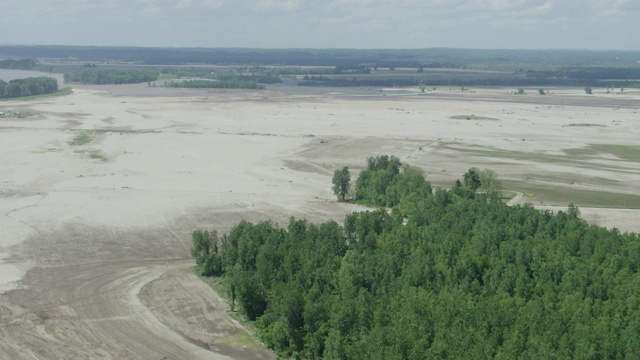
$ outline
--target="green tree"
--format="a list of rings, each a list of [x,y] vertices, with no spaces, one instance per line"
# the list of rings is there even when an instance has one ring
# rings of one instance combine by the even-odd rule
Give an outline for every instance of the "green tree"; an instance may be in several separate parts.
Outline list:
[[[341,169],[334,172],[333,180],[332,181],[333,185],[332,189],[334,193],[337,197],[339,201],[345,201],[350,187],[351,176],[348,167],[345,166]]]
[[[18,79],[12,80],[7,83],[1,80],[0,81],[0,98],[11,98],[36,95],[53,93],[58,90],[57,80],[47,77],[31,77],[33,78]]]
[[[426,85],[424,83],[420,83],[418,86],[420,90],[421,93],[425,93]]]
[[[481,184],[480,175],[481,171],[477,168],[476,167],[472,167],[463,175],[464,179],[464,185],[474,190],[474,191],[480,188]]]
[[[210,234],[208,231],[195,230],[192,234],[192,241],[191,256],[197,259],[197,262],[201,262],[210,254],[211,250],[216,251],[215,247],[217,242],[217,233],[214,229]]]
[[[200,275],[207,276],[217,276],[222,275],[223,269],[222,258],[217,249],[218,239],[217,233],[214,229],[212,232],[197,230],[192,233],[192,241],[191,256],[196,258],[196,266]]]
[[[497,194],[501,190],[502,186],[501,182],[498,179],[497,173],[493,170],[489,169],[485,169],[480,172],[479,176],[481,189],[485,194]]]

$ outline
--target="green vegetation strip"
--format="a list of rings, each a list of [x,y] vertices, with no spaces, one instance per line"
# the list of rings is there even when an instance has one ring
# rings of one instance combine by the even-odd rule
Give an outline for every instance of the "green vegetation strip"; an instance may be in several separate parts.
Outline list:
[[[455,146],[458,144],[450,143],[441,143],[438,148],[456,151],[462,153],[471,154],[479,156],[490,157],[501,159],[526,160],[545,162],[563,162],[568,160],[567,156],[556,154],[552,154],[537,152],[528,152],[508,150],[499,149],[474,145],[466,146]]]
[[[107,161],[107,158],[102,154],[100,150],[97,150],[93,149],[89,151],[89,155],[91,159],[94,159],[103,161]]]
[[[567,187],[557,187],[538,185],[521,182],[504,181],[504,187],[522,192],[528,195],[526,199],[536,205],[539,201],[551,205],[562,205],[572,203],[579,206],[628,209],[640,209],[640,195],[615,193],[604,191],[593,191],[574,189]]]
[[[86,130],[82,130],[71,140],[68,143],[69,145],[74,146],[78,146],[85,145],[91,142],[93,139],[95,135],[93,131]]]
[[[125,84],[147,82],[158,80],[159,72],[154,69],[122,69],[100,68],[90,64],[86,64],[81,68],[76,68],[66,69],[64,72],[65,81],[72,82],[77,82],[91,84]]]
[[[500,119],[488,117],[478,116],[472,114],[470,115],[457,115],[449,117],[452,119],[459,120],[487,120],[496,121]]]
[[[640,162],[640,145],[602,144],[591,144],[586,147],[580,148],[572,148],[563,150],[565,154],[554,154],[539,152],[529,152],[499,149],[474,145],[468,146],[458,146],[454,143],[444,143],[439,145],[439,148],[452,150],[457,152],[501,159],[505,159],[534,161],[548,163],[568,163],[579,164],[585,167],[612,168],[610,169],[620,168],[619,166],[611,165],[593,164],[587,161],[604,154],[610,154],[616,156],[619,160],[624,161]]]
[[[591,144],[586,147],[582,148],[565,149],[564,152],[572,157],[579,157],[584,158],[597,156],[603,154],[610,154],[615,156],[621,160],[627,161],[640,162],[640,145],[610,144]]]
[[[57,80],[50,77],[30,77],[28,78],[11,80],[8,83],[0,79],[0,98],[15,98],[54,93],[58,90]]]
[[[62,89],[61,89],[49,94],[45,94],[25,96],[14,98],[0,98],[0,101],[12,101],[10,100],[19,101],[25,101],[53,97],[69,95],[73,93],[73,89],[67,87]]]
[[[48,148],[45,150],[34,151],[34,153],[58,153],[63,152],[63,149],[57,148]]]
[[[248,321],[245,315],[240,312],[237,312],[232,308],[229,314],[233,319],[239,322],[242,326],[246,328],[248,332],[243,331],[223,337],[216,342],[217,345],[226,346],[234,348],[244,348],[257,349],[263,346],[257,338],[253,334],[258,332],[258,330],[253,322]],[[205,276],[201,275],[201,266],[195,266],[193,269],[200,278],[208,284],[220,296],[230,303],[232,302],[228,289],[224,284],[225,278],[216,276]],[[211,233],[205,232],[195,232],[194,239],[200,236],[200,241],[207,241],[211,242],[217,234],[215,232]]]

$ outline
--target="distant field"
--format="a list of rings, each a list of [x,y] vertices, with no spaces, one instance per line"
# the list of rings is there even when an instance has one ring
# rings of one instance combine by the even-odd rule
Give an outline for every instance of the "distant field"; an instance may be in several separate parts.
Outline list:
[[[594,191],[579,189],[572,189],[569,187],[559,187],[534,184],[524,182],[505,181],[503,185],[508,189],[527,193],[527,200],[535,205],[541,202],[547,204],[562,205],[572,203],[577,206],[628,209],[640,209],[640,195],[614,193],[610,192],[605,188],[601,191]]]
[[[632,163],[640,163],[640,145],[604,144],[589,144],[584,147],[563,149],[564,154],[557,153],[518,151],[476,146],[462,146],[455,144],[440,144],[439,147],[461,154],[483,158],[507,169],[513,166],[514,162],[531,164],[530,173],[522,175],[522,180],[507,180],[503,181],[505,190],[514,191],[530,194],[527,200],[535,204],[542,202],[546,204],[560,204],[573,203],[580,206],[640,209],[640,195],[623,193],[618,190],[629,184],[598,175],[604,172],[626,174],[635,172]],[[537,170],[551,166],[554,172]],[[585,175],[592,171],[594,175]]]

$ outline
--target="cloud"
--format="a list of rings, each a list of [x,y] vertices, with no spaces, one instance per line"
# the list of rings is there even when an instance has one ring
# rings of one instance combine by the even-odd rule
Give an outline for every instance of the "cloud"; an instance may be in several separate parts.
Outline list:
[[[553,11],[555,5],[553,1],[549,1],[541,5],[530,8],[525,12],[529,14],[536,15],[545,14],[550,12]]]
[[[189,46],[245,46],[284,47],[302,44],[306,47],[369,47],[386,48],[446,46],[455,47],[578,47],[593,48],[612,47],[638,49],[634,36],[612,37],[602,28],[614,25],[622,32],[630,34],[640,33],[640,0],[339,0],[70,0],[68,6],[60,6],[61,0],[38,0],[28,1],[0,0],[3,17],[0,27],[0,42],[43,44],[75,43],[100,45]],[[244,31],[228,31],[240,27]]]
[[[527,3],[529,0],[474,0],[469,3],[478,7],[483,8],[494,10],[507,10],[519,7]]]
[[[258,0],[255,5],[255,9],[260,10],[273,10],[271,9],[280,10],[292,10],[298,8],[299,4],[299,0]]]

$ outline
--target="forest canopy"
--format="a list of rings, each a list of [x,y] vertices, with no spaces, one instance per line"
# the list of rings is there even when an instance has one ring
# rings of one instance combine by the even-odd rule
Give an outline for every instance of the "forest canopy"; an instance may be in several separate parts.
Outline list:
[[[70,82],[76,82],[88,84],[126,84],[147,82],[157,80],[159,73],[156,69],[120,69],[100,68],[93,66],[83,66],[85,67],[65,70],[64,75],[65,81]]]
[[[538,210],[529,205],[508,206],[496,197],[473,191],[477,169],[466,174],[466,184],[459,182],[452,190],[438,189],[433,193],[414,192],[401,197],[391,211],[384,209],[352,213],[345,218],[343,226],[333,221],[319,224],[292,218],[284,229],[268,221],[255,224],[243,220],[228,233],[219,238],[216,233],[194,232],[194,254],[201,274],[222,275],[231,300],[258,328],[260,338],[279,355],[298,358],[390,359],[445,358],[457,359],[576,358],[640,358],[640,348],[640,238],[637,234],[625,233],[587,224],[574,206],[556,213]],[[375,158],[368,168],[376,172],[400,169],[395,159],[388,157],[386,165]]]
[[[36,64],[36,61],[32,59],[6,59],[4,60],[0,60],[0,69],[4,69],[25,70],[32,70]]]
[[[45,77],[31,77],[33,78],[18,79],[12,80],[7,83],[7,82],[0,80],[0,98],[15,98],[20,97],[55,93],[58,89],[58,85],[56,79]]]

